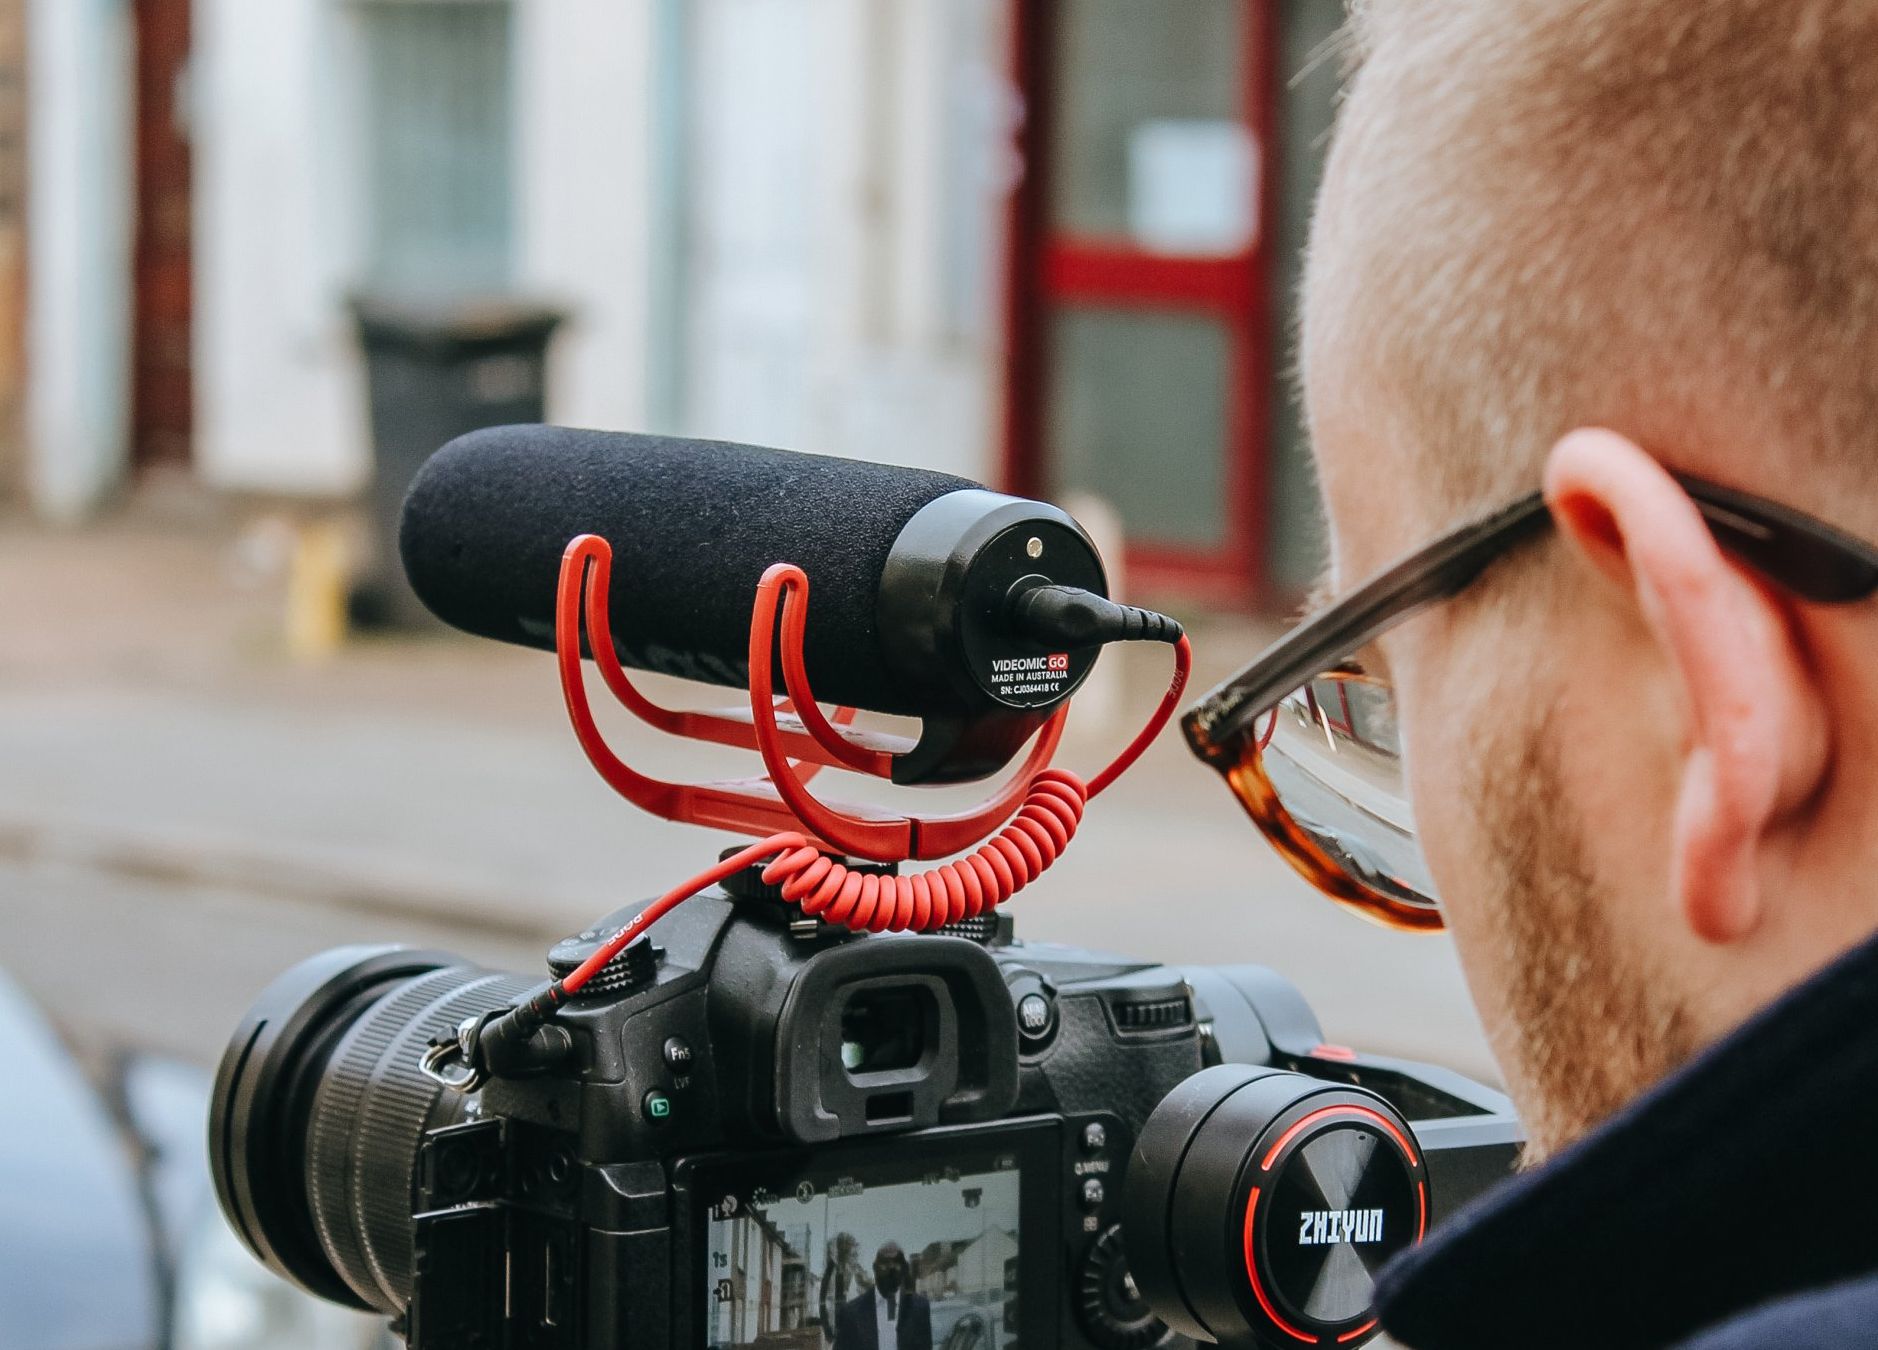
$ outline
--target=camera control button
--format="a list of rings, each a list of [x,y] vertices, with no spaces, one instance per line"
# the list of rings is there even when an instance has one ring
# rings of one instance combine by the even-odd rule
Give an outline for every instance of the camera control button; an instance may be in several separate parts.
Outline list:
[[[1119,1225],[1111,1225],[1094,1243],[1084,1261],[1076,1283],[1075,1300],[1082,1324],[1091,1341],[1104,1350],[1149,1350],[1167,1338],[1168,1328],[1143,1300],[1128,1267]]]
[[[674,1073],[682,1076],[690,1071],[693,1061],[693,1051],[687,1040],[678,1036],[671,1036],[664,1041],[662,1049],[663,1064]]]
[[[647,1120],[654,1125],[668,1124],[674,1112],[674,1104],[670,1096],[658,1088],[647,1090],[642,1102],[643,1111]]]
[[[1058,1029],[1059,1017],[1054,987],[1036,971],[1021,967],[1008,967],[1005,973],[1015,1015],[1020,1054],[1031,1055],[1040,1053],[1051,1043]]]
[[[1023,996],[1018,1005],[1017,1012],[1021,1034],[1030,1039],[1040,1039],[1047,1035],[1053,1020],[1053,1011],[1047,998],[1041,993],[1033,992]]]
[[[1101,1179],[1096,1177],[1087,1177],[1082,1183],[1080,1190],[1080,1200],[1083,1207],[1088,1210],[1098,1210],[1106,1199],[1106,1189]]]
[[[1099,1154],[1107,1147],[1107,1136],[1105,1126],[1100,1122],[1090,1122],[1084,1126],[1080,1136],[1081,1149],[1087,1154]]]

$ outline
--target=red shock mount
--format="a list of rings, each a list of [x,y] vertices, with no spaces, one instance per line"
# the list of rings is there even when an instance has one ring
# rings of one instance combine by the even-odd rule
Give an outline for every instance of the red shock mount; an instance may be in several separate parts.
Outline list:
[[[1043,724],[1021,769],[983,803],[955,815],[911,816],[825,802],[810,792],[808,783],[825,767],[891,780],[895,759],[914,747],[906,738],[852,728],[853,709],[822,713],[810,687],[803,650],[810,582],[800,567],[781,563],[767,569],[756,590],[748,648],[749,710],[687,711],[659,706],[634,686],[618,659],[609,622],[612,550],[605,540],[589,533],[572,539],[564,553],[557,589],[556,649],[563,694],[577,740],[601,777],[628,801],[655,816],[761,837],[753,844],[649,905],[578,969],[558,983],[552,1002],[571,994],[661,914],[704,887],[766,858],[763,876],[806,913],[855,929],[936,929],[1001,904],[1049,866],[1073,837],[1086,803],[1129,767],[1171,717],[1186,681],[1191,653],[1184,636],[1177,645],[1174,679],[1155,714],[1123,753],[1089,782],[1051,765],[1067,715],[1066,703]],[[610,750],[594,719],[582,671],[582,617],[587,647],[607,688],[638,720],[669,735],[758,752],[765,770],[763,777],[699,784],[671,783],[634,770]],[[974,853],[910,877],[854,871],[831,853],[882,863],[938,859],[981,844]],[[783,689],[779,698],[773,654],[780,650]]]
[[[895,757],[913,749],[910,739],[850,727],[855,710],[843,708],[826,717],[814,701],[802,650],[810,585],[804,571],[788,563],[768,568],[756,589],[749,649],[750,709],[694,711],[665,708],[635,687],[617,657],[610,628],[611,548],[603,538],[589,534],[572,539],[564,554],[557,591],[556,648],[565,702],[578,742],[601,777],[628,801],[655,816],[754,835],[797,831],[832,851],[885,864],[947,856],[973,846],[1015,812],[1030,778],[1047,768],[1060,740],[1068,705],[1058,709],[1039,732],[1023,769],[987,801],[954,816],[914,817],[822,802],[807,785],[824,767],[891,779]],[[646,776],[624,763],[607,745],[594,720],[581,671],[583,607],[587,645],[604,683],[622,705],[644,724],[672,736],[756,751],[764,761],[765,777],[700,784],[674,783]],[[777,699],[773,652],[779,610],[781,618],[781,666],[786,698]]]

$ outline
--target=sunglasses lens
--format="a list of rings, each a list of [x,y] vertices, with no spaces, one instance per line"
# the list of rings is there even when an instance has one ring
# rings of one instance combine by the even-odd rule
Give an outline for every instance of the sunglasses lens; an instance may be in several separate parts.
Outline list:
[[[1283,700],[1256,725],[1242,755],[1225,771],[1237,797],[1289,862],[1324,892],[1370,918],[1399,929],[1430,930],[1443,926],[1431,881],[1416,838],[1405,785],[1393,696],[1388,686],[1351,670],[1324,674]]]

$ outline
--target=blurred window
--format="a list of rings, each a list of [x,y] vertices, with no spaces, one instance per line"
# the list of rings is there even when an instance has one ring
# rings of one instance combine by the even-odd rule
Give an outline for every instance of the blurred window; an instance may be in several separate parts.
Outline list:
[[[1161,548],[1217,549],[1228,541],[1225,456],[1206,452],[1225,443],[1231,334],[1217,319],[1203,314],[1079,305],[1060,308],[1052,319],[1047,427],[1056,455],[1051,492],[1085,491],[1123,505],[1131,542]]]
[[[364,46],[367,282],[376,290],[405,294],[457,296],[505,289],[511,277],[514,233],[511,188],[514,173],[512,99],[513,6],[510,0],[356,0]]]
[[[1128,240],[1155,253],[1190,256],[1232,255],[1248,247],[1255,232],[1256,170],[1250,132],[1240,119],[1244,13],[1240,0],[1186,0],[1173,11],[1145,10],[1135,0],[1070,0],[1060,6],[1060,64],[1067,77],[1058,81],[1054,124],[1056,171],[1050,182],[1057,227],[1074,235]]]

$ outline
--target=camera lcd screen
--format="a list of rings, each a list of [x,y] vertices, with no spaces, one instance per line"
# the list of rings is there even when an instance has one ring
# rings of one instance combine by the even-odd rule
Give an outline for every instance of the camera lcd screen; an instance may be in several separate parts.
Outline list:
[[[911,1137],[897,1150],[850,1157],[846,1165],[765,1169],[761,1180],[747,1169],[701,1182],[699,1199],[704,1208],[703,1344],[721,1350],[1014,1350],[1020,1339],[1020,1291],[1024,1288],[1026,1239],[1034,1261],[1039,1233],[1026,1233],[1026,1170],[1022,1140],[925,1156],[935,1147]]]

